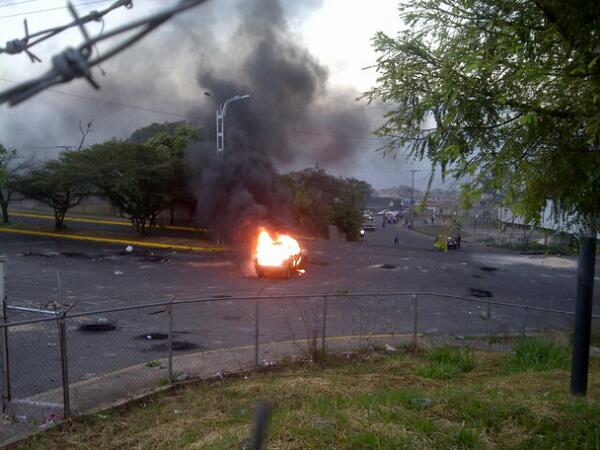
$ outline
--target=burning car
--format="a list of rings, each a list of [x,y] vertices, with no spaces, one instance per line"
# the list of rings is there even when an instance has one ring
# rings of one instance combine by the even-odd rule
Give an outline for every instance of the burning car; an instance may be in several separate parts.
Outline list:
[[[296,273],[304,273],[304,269],[307,259],[307,253],[293,237],[283,234],[276,234],[274,239],[267,230],[261,229],[257,242],[254,261],[256,273],[258,277],[279,277],[287,279]]]

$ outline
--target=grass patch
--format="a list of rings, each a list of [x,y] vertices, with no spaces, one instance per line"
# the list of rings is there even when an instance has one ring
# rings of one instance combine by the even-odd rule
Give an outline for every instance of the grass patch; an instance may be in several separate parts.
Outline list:
[[[168,385],[169,383],[169,381],[167,377],[165,376],[160,378],[157,381],[157,386],[159,387],[163,387]]]
[[[428,353],[383,352],[357,353],[352,359],[328,356],[319,363],[290,363],[241,377],[234,377],[186,385],[125,406],[71,421],[13,446],[17,449],[77,448],[106,450],[127,448],[188,449],[239,449],[245,446],[252,426],[254,409],[259,401],[268,399],[273,405],[266,448],[293,449],[511,449],[598,448],[600,434],[600,360],[591,360],[589,394],[585,400],[568,395],[569,372],[563,369],[542,370],[543,365],[535,365],[537,372],[505,370],[517,356],[495,353],[442,347]],[[450,378],[422,376],[417,368],[447,366],[461,375]],[[529,340],[518,344],[538,349],[527,354],[538,355],[542,346]]]
[[[598,347],[600,347],[600,327],[594,327],[593,325],[591,332],[591,346]]]
[[[470,349],[459,348],[448,346],[443,346],[434,349],[427,357],[429,364],[417,367],[416,372],[418,375],[430,378],[445,380],[453,378],[459,374],[472,371],[475,366],[474,352]]]
[[[509,361],[507,365],[507,369],[514,372],[533,371],[544,371],[556,369],[568,369],[570,362],[570,353],[568,347],[540,338],[527,338],[521,340],[513,345]]]

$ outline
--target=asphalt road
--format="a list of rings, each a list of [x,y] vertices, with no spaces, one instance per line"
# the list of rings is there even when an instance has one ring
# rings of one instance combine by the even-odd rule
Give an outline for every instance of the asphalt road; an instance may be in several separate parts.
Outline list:
[[[567,310],[573,310],[576,276],[574,259],[526,255],[464,244],[462,249],[445,253],[435,252],[430,237],[389,225],[367,233],[364,243],[312,240],[303,243],[309,253],[307,274],[287,280],[258,279],[248,275],[246,249],[219,253],[198,253],[138,250],[126,253],[124,247],[0,233],[0,252],[8,255],[8,292],[10,304],[43,307],[58,303],[57,272],[61,272],[64,303],[79,301],[74,313],[166,300],[175,296],[179,299],[217,297],[219,302],[178,306],[174,314],[175,339],[190,351],[247,345],[254,341],[254,301],[229,300],[226,296],[255,295],[309,294],[314,296],[303,301],[265,300],[260,305],[260,342],[311,337],[320,326],[323,300],[319,294],[342,292],[434,292],[464,296],[480,295],[493,300]],[[84,380],[116,369],[165,357],[165,340],[149,340],[144,337],[150,333],[167,333],[168,316],[164,308],[155,308],[103,314],[69,320],[68,325],[70,376],[73,381]],[[14,396],[20,398],[61,385],[56,322],[21,327],[10,331],[11,372]],[[328,335],[381,333],[404,333],[412,331],[413,303],[410,297],[384,298],[368,297],[330,299],[328,305]],[[419,295],[419,332],[459,334],[464,331],[467,303]],[[500,332],[520,329],[523,321],[523,311],[506,308],[493,308],[491,321],[486,319],[486,305],[470,305],[469,331],[473,333]],[[528,326],[537,328],[569,324],[565,317],[529,312]],[[100,318],[116,325],[116,330],[100,333],[82,332],[79,327]],[[30,318],[32,314],[11,312],[11,320]],[[392,245],[397,232],[400,246]],[[600,286],[596,276],[596,300]],[[600,312],[597,301],[594,310]]]

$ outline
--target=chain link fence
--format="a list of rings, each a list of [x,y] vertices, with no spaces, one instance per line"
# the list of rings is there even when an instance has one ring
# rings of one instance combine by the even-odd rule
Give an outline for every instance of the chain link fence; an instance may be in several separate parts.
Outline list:
[[[123,402],[193,378],[221,377],[226,374],[274,364],[284,358],[308,358],[329,351],[349,351],[364,346],[454,342],[464,346],[484,342],[491,348],[503,348],[511,337],[536,334],[548,329],[570,333],[573,312],[485,299],[424,292],[394,292],[390,293],[350,293],[232,297],[221,295],[216,298],[172,298],[151,303],[87,312],[77,312],[77,307],[61,313],[7,306],[0,328],[3,352],[2,367],[2,410],[17,420],[32,422],[40,426]],[[600,316],[594,316],[595,326],[600,326]]]

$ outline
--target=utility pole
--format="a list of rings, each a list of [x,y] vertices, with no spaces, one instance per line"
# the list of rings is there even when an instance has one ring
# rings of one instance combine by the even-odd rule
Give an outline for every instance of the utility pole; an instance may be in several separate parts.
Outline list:
[[[591,336],[591,325],[593,309],[593,294],[596,257],[597,217],[589,219],[589,223],[582,227],[582,235],[579,240],[579,256],[577,274],[577,286],[575,310],[574,333],[572,357],[571,384],[571,394],[585,396],[587,392]]]
[[[423,170],[412,169],[406,171],[411,173],[411,190],[410,209],[409,222],[411,227],[413,226],[414,204],[414,177],[415,173],[420,172]]]

